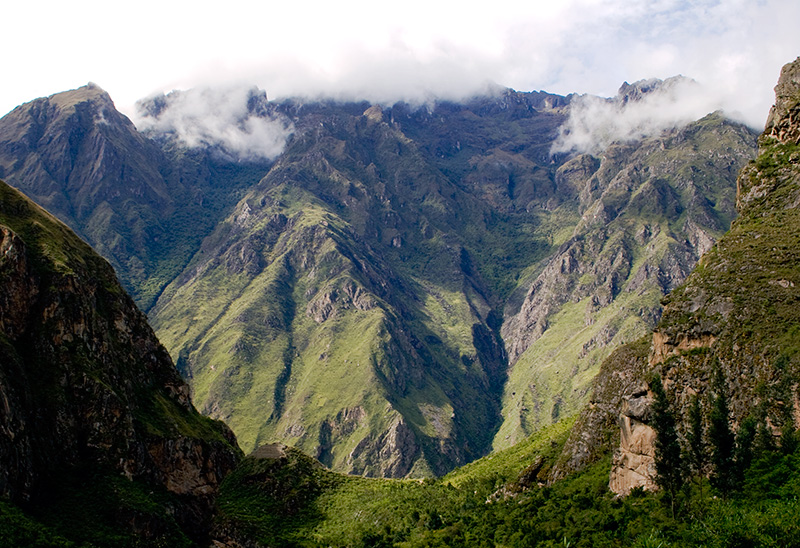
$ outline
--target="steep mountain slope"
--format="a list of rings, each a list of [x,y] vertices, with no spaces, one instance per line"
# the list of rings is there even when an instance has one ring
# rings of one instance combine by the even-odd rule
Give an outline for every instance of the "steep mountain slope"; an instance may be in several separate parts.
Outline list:
[[[188,387],[177,373],[165,349],[159,344],[144,317],[118,283],[111,267],[69,229],[4,182],[0,187],[0,356],[0,494],[54,526],[79,531],[88,526],[87,541],[106,532],[121,543],[132,534],[153,541],[187,543],[187,537],[200,541],[207,532],[216,486],[238,461],[239,451],[231,431],[223,425],[199,415],[190,402]]]
[[[266,161],[241,165],[216,157],[208,152],[186,150],[168,143],[156,143],[136,130],[133,124],[115,109],[110,97],[96,85],[90,84],[81,88],[26,103],[0,119],[0,176],[16,186],[71,227],[112,263],[124,284],[140,305],[147,310],[166,283],[176,275],[196,250],[203,236],[211,231],[222,213],[238,199],[235,191],[244,184],[256,182],[266,171]]]
[[[550,148],[569,101],[556,95],[510,93],[461,105],[442,104],[431,111],[399,105],[384,110],[377,106],[287,103],[278,107],[292,117],[296,132],[285,153],[210,239],[181,276],[165,290],[152,314],[155,327],[193,387],[201,410],[230,422],[246,450],[276,439],[297,446],[338,470],[375,475],[438,474],[496,447],[507,446],[563,413],[574,412],[586,398],[589,382],[612,345],[636,338],[656,324],[662,295],[683,279],[700,255],[728,225],[733,213],[733,179],[751,151],[753,135],[715,114],[684,129],[641,143],[613,146],[602,159],[581,155],[554,172]],[[538,368],[563,371],[535,390],[528,388]],[[529,348],[507,385],[504,343],[515,358]],[[536,348],[530,322],[556,325]],[[559,346],[560,355],[552,356],[555,336],[576,331],[578,343]],[[510,302],[502,343],[498,333],[503,303]],[[499,437],[491,438],[504,418]]]
[[[495,302],[466,247],[477,227],[469,225],[491,216],[492,210],[432,168],[414,143],[375,106],[324,106],[296,121],[296,137],[274,167],[210,239],[183,275],[165,291],[153,312],[153,321],[163,340],[179,358],[178,365],[194,386],[196,400],[206,412],[231,422],[246,450],[275,439],[287,440],[334,467],[356,473],[399,476],[439,473],[485,452],[499,418],[497,399],[503,383],[504,355],[498,335]],[[188,326],[179,321],[203,302]]]
[[[238,162],[210,138],[189,148],[179,129],[198,120],[180,118],[176,105],[208,95],[171,94],[141,103],[148,130],[138,134],[102,91],[93,86],[25,104],[0,121],[0,167],[30,195],[49,204],[107,257],[149,315],[205,413],[229,421],[247,451],[272,440],[297,445],[335,469],[369,475],[437,474],[512,442],[580,407],[601,360],[617,344],[635,339],[659,319],[661,295],[684,278],[698,257],[731,222],[734,174],[752,151],[752,134],[714,114],[688,127],[642,141],[612,145],[599,156],[551,154],[575,97],[504,90],[460,104],[441,102],[426,106],[266,100],[264,93],[248,92],[244,116],[282,120],[294,133],[275,163]],[[623,86],[615,102],[634,102],[659,89],[658,81]],[[237,131],[248,128],[249,118],[233,120]]]
[[[729,401],[730,421],[735,431],[748,416],[777,437],[784,425],[795,429],[800,422],[797,385],[800,374],[800,260],[800,114],[800,59],[785,66],[776,90],[776,103],[759,140],[759,157],[742,170],[738,180],[737,206],[740,214],[727,234],[704,256],[691,276],[666,298],[663,316],[652,336],[612,355],[597,378],[594,403],[585,410],[564,450],[572,455],[554,476],[559,477],[586,464],[602,445],[610,424],[618,421],[622,428],[612,470],[610,488],[622,494],[637,486],[653,488],[654,431],[649,422],[652,396],[648,388],[649,374],[659,372],[678,419],[679,431],[684,435],[688,427],[688,410],[693,396],[698,396],[705,410],[704,419],[708,424],[711,401],[723,391]],[[723,379],[723,389],[713,389],[714,377]]]
[[[555,177],[562,187],[571,185],[578,190],[577,213],[581,216],[571,235],[550,258],[528,288],[523,302],[517,310],[513,301],[508,306],[502,332],[509,353],[510,371],[503,403],[504,423],[495,439],[494,448],[506,447],[562,416],[575,413],[586,401],[591,383],[605,357],[620,344],[634,340],[653,329],[660,316],[660,299],[684,280],[699,258],[729,226],[734,214],[735,189],[731,183],[742,166],[752,157],[753,135],[748,129],[725,120],[720,114],[713,114],[678,130],[630,144],[613,144],[598,158],[586,155],[574,157],[559,168]]]

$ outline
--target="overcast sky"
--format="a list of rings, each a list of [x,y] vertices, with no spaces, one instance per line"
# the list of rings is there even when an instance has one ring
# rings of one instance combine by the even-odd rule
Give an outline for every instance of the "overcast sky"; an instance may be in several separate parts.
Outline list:
[[[573,92],[612,96],[622,82],[681,74],[699,81],[707,98],[756,127],[762,126],[774,97],[772,90],[782,65],[800,56],[800,0],[531,0],[525,1],[495,0],[486,2],[421,0],[383,1],[379,0],[209,1],[140,0],[131,2],[41,0],[34,2],[5,2],[3,9],[3,84],[0,88],[0,114],[32,99],[94,82],[109,92],[120,110],[131,115],[136,100],[154,93],[209,84],[256,84],[274,98],[290,95],[323,95],[388,102],[398,99],[426,100],[433,96],[458,98],[475,94],[492,82],[522,91],[541,90],[562,94]]]

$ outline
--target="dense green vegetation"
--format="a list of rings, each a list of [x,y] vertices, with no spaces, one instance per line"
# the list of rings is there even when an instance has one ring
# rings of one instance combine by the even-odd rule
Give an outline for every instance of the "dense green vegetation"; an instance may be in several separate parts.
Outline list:
[[[785,443],[757,449],[736,488],[724,498],[703,479],[685,483],[677,494],[678,502],[673,518],[668,494],[637,491],[621,500],[607,490],[610,461],[608,455],[589,468],[549,487],[530,480],[530,451],[538,449],[549,463],[564,441],[566,424],[507,451],[481,460],[438,480],[384,480],[345,476],[325,469],[312,459],[288,447],[282,456],[250,457],[224,481],[218,503],[217,529],[240,540],[258,541],[265,546],[408,547],[441,546],[488,547],[707,547],[716,548],[797,546],[800,527],[796,517],[800,507],[800,450]],[[152,541],[146,546],[186,546],[190,544],[163,512],[166,493],[160,494],[124,479],[93,471],[61,478],[47,504],[23,511],[7,502],[0,502],[0,537],[10,545],[44,547],[83,547],[138,546],[136,540],[109,526],[115,518],[109,512],[129,511],[132,519],[151,520],[164,530],[160,541]]]
[[[180,528],[170,510],[180,503],[179,499],[163,490],[129,480],[110,470],[96,469],[72,469],[52,479],[44,496],[35,504],[26,506],[24,510],[6,501],[0,501],[0,538],[4,546],[81,548],[100,547],[142,548],[146,547],[187,548],[194,545]],[[146,540],[119,525],[128,522],[149,533],[153,537]]]
[[[290,448],[282,458],[250,459],[224,482],[219,503],[221,528],[239,538],[256,539],[268,546],[382,546],[415,547],[429,546],[544,547],[679,547],[795,546],[800,526],[795,517],[800,507],[800,451],[775,446],[757,452],[734,490],[723,497],[702,477],[690,483],[688,473],[671,497],[669,492],[650,493],[637,490],[623,500],[608,491],[609,455],[582,472],[547,487],[530,478],[531,448],[538,448],[546,463],[551,461],[564,439],[563,427],[523,442],[520,446],[482,459],[439,480],[379,480],[344,476],[330,472]]]

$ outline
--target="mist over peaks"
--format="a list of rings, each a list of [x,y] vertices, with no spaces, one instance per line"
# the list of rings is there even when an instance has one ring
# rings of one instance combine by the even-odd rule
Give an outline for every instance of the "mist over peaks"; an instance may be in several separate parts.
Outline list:
[[[139,101],[136,105],[135,123],[141,131],[157,136],[173,137],[190,148],[211,148],[226,156],[242,161],[272,160],[282,153],[287,140],[294,130],[291,121],[275,112],[268,103],[266,93],[256,88],[236,87],[219,88],[204,87],[162,94]]]
[[[694,80],[680,75],[663,80],[656,79],[642,80],[633,84],[623,83],[615,97],[610,99],[587,95],[578,96],[572,100],[569,119],[562,125],[550,153],[573,152],[597,154],[613,142],[636,140],[659,134],[664,130],[683,126],[720,108],[721,102]]]

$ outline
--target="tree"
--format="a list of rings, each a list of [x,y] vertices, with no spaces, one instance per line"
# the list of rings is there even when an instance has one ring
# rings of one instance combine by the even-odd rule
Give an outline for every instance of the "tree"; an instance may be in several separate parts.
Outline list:
[[[766,414],[758,421],[754,443],[754,453],[758,456],[765,455],[775,451],[776,449],[774,437],[766,421]]]
[[[683,463],[680,444],[676,428],[676,422],[659,375],[655,375],[650,384],[650,388],[654,396],[652,407],[652,426],[656,432],[655,449],[656,483],[663,489],[669,500],[673,518],[675,517],[675,502],[684,482]]]
[[[736,472],[737,474],[736,479],[740,482],[744,481],[746,471],[751,465],[753,458],[753,449],[757,431],[758,424],[756,418],[752,415],[748,415],[741,423],[738,431],[736,435],[736,445],[735,454]]]
[[[707,460],[706,446],[704,440],[704,430],[703,415],[699,397],[694,395],[688,412],[689,426],[687,433],[688,454],[686,459],[687,465],[691,471],[694,477],[698,478],[698,484],[700,488],[700,498],[703,499],[703,476]]]
[[[699,396],[693,396],[688,415],[689,423],[689,428],[687,434],[688,450],[687,463],[693,473],[699,476],[703,473],[706,462],[706,450],[703,438],[704,432],[704,428],[702,411]]]
[[[711,478],[712,485],[725,497],[732,491],[735,486],[734,449],[735,445],[735,438],[733,433],[730,429],[728,403],[724,375],[718,370],[714,379],[714,387],[715,396],[713,400],[710,416],[709,439],[712,449],[712,458],[713,472]]]
[[[797,435],[794,426],[793,421],[787,421],[784,425],[781,431],[780,447],[783,454],[786,455],[791,455],[796,451],[798,444]]]

